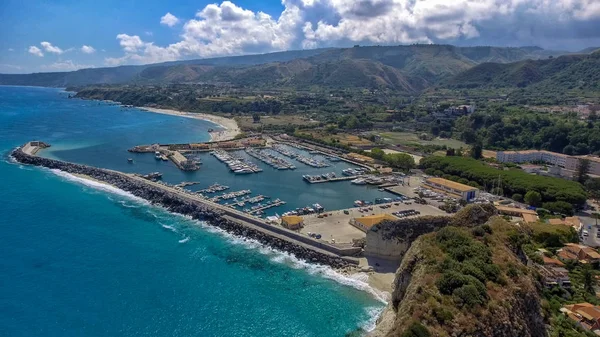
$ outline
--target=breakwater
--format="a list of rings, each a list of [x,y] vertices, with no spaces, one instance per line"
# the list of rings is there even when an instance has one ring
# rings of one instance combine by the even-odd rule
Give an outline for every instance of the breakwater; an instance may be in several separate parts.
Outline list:
[[[84,175],[111,185],[165,208],[169,211],[189,216],[194,219],[201,220],[235,235],[252,239],[276,249],[290,253],[301,259],[331,266],[335,268],[341,268],[356,263],[355,259],[341,256],[335,253],[344,253],[340,249],[320,242],[312,242],[310,238],[304,237],[297,233],[287,231],[279,227],[268,225],[259,219],[246,218],[241,214],[223,209],[204,201],[193,199],[181,192],[136,176],[116,171],[40,157],[30,154],[37,152],[37,148],[28,143],[12,151],[11,156],[20,163],[60,170],[72,174]],[[44,144],[40,148],[48,145]]]

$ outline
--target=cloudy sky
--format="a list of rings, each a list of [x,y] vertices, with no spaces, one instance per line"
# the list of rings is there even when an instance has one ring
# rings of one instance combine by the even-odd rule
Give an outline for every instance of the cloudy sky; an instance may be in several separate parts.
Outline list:
[[[461,45],[527,46],[535,45],[550,49],[575,51],[592,46],[600,46],[600,0],[262,0],[235,0],[222,2],[175,0],[53,0],[1,0],[0,5],[0,73],[13,73],[75,70],[81,68],[150,63],[166,61],[330,46],[375,45],[392,45],[418,43],[445,43]]]

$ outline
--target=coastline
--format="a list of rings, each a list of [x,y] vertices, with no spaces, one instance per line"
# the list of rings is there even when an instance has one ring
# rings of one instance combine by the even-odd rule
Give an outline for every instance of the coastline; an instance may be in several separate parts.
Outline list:
[[[196,119],[204,120],[218,125],[225,130],[220,130],[209,132],[211,138],[210,141],[216,142],[230,140],[236,137],[241,131],[237,123],[234,119],[203,113],[196,113],[186,112],[168,109],[145,107],[137,107],[138,109],[149,112]]]

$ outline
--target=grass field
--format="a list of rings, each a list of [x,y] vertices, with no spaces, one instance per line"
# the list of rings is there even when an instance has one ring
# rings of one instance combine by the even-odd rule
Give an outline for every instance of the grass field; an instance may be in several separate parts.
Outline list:
[[[257,129],[263,126],[271,126],[284,127],[290,125],[298,126],[313,125],[317,125],[320,123],[305,117],[296,115],[281,115],[279,116],[261,116],[259,123],[254,123],[252,116],[235,117],[238,124],[242,130]]]
[[[385,143],[396,145],[398,144],[407,145],[413,144],[426,145],[436,145],[441,146],[445,145],[449,147],[457,149],[462,147],[466,148],[470,147],[465,143],[455,139],[444,139],[438,138],[431,140],[423,140],[419,138],[417,133],[405,132],[385,132],[380,134],[380,135]]]
[[[344,133],[338,133],[334,134],[326,132],[327,131],[304,131],[302,132],[311,134],[314,138],[328,141],[337,140],[341,144],[352,146],[371,146],[376,144],[367,139],[359,137],[355,135]]]

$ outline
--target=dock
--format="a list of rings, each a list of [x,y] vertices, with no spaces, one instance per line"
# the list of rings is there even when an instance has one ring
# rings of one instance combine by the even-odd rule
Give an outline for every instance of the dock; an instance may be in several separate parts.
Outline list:
[[[178,151],[171,151],[168,157],[174,164],[182,170],[187,171],[194,171],[199,169],[200,168],[197,162],[194,161],[189,159],[184,156]]]
[[[250,214],[263,211],[264,210],[271,208],[280,206],[286,204],[286,202],[280,200],[280,201],[272,203],[256,209],[254,209],[249,212]]]
[[[184,187],[196,185],[201,183],[199,182],[182,182],[173,186],[178,187],[184,188],[182,187]]]
[[[307,182],[311,184],[326,183],[331,182],[335,182],[352,180],[356,179],[360,176],[341,176],[343,177],[338,177],[325,179],[325,178],[318,180],[311,180],[303,179]]]

